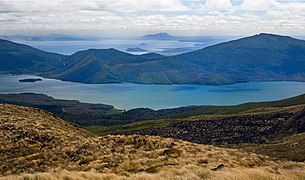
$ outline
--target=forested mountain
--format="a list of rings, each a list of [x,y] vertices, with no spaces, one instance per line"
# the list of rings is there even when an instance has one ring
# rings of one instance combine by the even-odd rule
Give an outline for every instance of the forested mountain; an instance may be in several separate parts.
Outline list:
[[[0,73],[6,73],[27,74],[25,73],[32,74],[37,74],[52,71],[64,67],[67,62],[65,60],[66,56],[54,53],[51,53],[39,50],[27,45],[19,44],[9,41],[0,39]]]
[[[77,52],[70,56],[66,57],[33,49],[27,46],[19,45],[5,41],[1,41],[1,54],[2,72],[30,73],[35,73],[43,71],[51,71],[48,73],[43,73],[44,76],[70,81],[86,83],[104,83],[123,82],[153,84],[227,84],[240,82],[257,81],[271,81],[282,80],[305,81],[305,41],[296,39],[286,36],[282,36],[264,33],[212,46],[195,51],[179,55],[167,57],[155,54],[143,55],[134,55],[126,53],[113,49],[91,49]],[[15,61],[20,63],[15,65]],[[58,71],[53,72],[54,68]]]

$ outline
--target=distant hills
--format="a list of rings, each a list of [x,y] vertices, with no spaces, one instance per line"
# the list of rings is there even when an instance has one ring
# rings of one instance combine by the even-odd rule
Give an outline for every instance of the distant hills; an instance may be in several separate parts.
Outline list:
[[[95,38],[82,36],[70,35],[61,34],[51,33],[53,34],[43,35],[39,35],[35,36],[31,35],[4,35],[0,36],[0,39],[3,39],[13,41],[91,41],[96,40]]]
[[[158,33],[156,34],[150,34],[142,36],[142,38],[146,39],[157,40],[174,40],[178,38],[167,33]]]
[[[57,54],[44,52],[27,46],[5,41],[0,41],[0,57],[1,67],[0,72],[11,73],[20,73],[38,74],[48,77],[71,81],[86,83],[104,83],[123,82],[153,84],[225,84],[254,81],[276,81],[280,80],[295,81],[305,81],[305,41],[296,39],[286,36],[267,34],[262,33],[257,35],[223,43],[204,48],[196,51],[168,57],[155,54],[145,55],[133,55],[113,49],[91,49],[77,52],[70,56],[65,56]],[[171,36],[163,32],[149,37],[169,37]]]

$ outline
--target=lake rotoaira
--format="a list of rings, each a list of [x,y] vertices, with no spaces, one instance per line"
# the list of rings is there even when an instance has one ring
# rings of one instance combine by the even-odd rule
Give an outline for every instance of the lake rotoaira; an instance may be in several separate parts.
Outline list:
[[[78,100],[82,102],[95,103],[100,103],[112,105],[120,109],[129,109],[143,107],[155,109],[169,108],[193,105],[234,105],[242,103],[250,102],[269,101],[282,99],[298,95],[305,93],[305,82],[253,82],[228,85],[215,86],[211,85],[146,85],[126,83],[118,84],[86,84],[69,82],[52,79],[42,78],[42,81],[36,82],[19,82],[20,79],[37,78],[41,77],[26,75],[20,75],[16,76],[8,75],[0,75],[0,93],[4,94],[13,93],[40,93],[61,99]]]

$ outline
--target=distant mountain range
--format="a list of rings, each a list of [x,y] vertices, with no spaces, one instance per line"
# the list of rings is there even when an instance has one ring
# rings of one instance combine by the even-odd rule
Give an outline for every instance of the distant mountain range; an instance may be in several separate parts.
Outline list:
[[[276,81],[280,80],[295,81],[305,81],[305,41],[296,39],[286,36],[267,34],[262,33],[257,35],[215,45],[191,52],[169,57],[163,56],[157,54],[133,55],[113,49],[91,49],[77,52],[68,56],[41,51],[31,47],[7,41],[0,40],[0,73],[38,74],[46,77],[57,78],[63,80],[86,83],[104,83],[123,82],[153,84],[227,84],[240,82],[259,81]]]
[[[13,41],[88,41],[97,40],[94,38],[81,36],[60,34],[51,34],[47,35],[40,35],[36,36],[28,35],[4,35],[0,36],[0,39],[3,39]]]

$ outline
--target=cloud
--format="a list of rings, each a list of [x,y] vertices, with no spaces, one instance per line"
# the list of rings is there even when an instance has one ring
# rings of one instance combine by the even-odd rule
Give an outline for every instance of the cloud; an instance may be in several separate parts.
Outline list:
[[[112,10],[117,11],[130,12],[149,11],[165,11],[169,12],[180,11],[185,11],[189,9],[178,0],[128,0],[130,1],[124,0],[120,0],[116,2],[115,2],[110,6]]]
[[[203,0],[194,0],[190,1],[184,0],[96,0],[55,0],[51,1],[43,0],[0,0],[0,20],[1,24],[0,33],[4,33],[18,31],[22,33],[25,31],[39,31],[47,33],[50,31],[71,31],[80,32],[88,31],[98,34],[103,32],[118,33],[133,31],[139,34],[143,32],[156,32],[165,31],[191,34],[193,31],[197,34],[254,34],[260,32],[268,32],[290,34],[303,34],[305,25],[305,1],[294,1],[294,2],[271,0],[245,0],[241,1],[219,0],[207,0],[202,4]]]
[[[80,0],[76,1],[68,0],[55,0],[51,1],[39,0],[33,0],[27,1],[23,0],[17,1],[9,1],[5,0],[0,2],[0,11],[8,11],[23,12],[35,12],[54,11],[58,12],[63,11],[69,11],[84,10],[116,12],[125,13],[145,11],[166,11],[170,12],[181,11],[185,11],[189,9],[178,0],[120,0],[105,1],[105,0],[101,1],[91,0]]]
[[[284,5],[280,3],[275,0],[244,0],[242,4],[241,5],[242,10],[251,11],[266,11],[275,8],[283,8],[284,6]]]
[[[226,11],[232,9],[233,6],[230,0],[207,0],[204,7],[205,8],[209,9],[207,10],[220,11]]]

